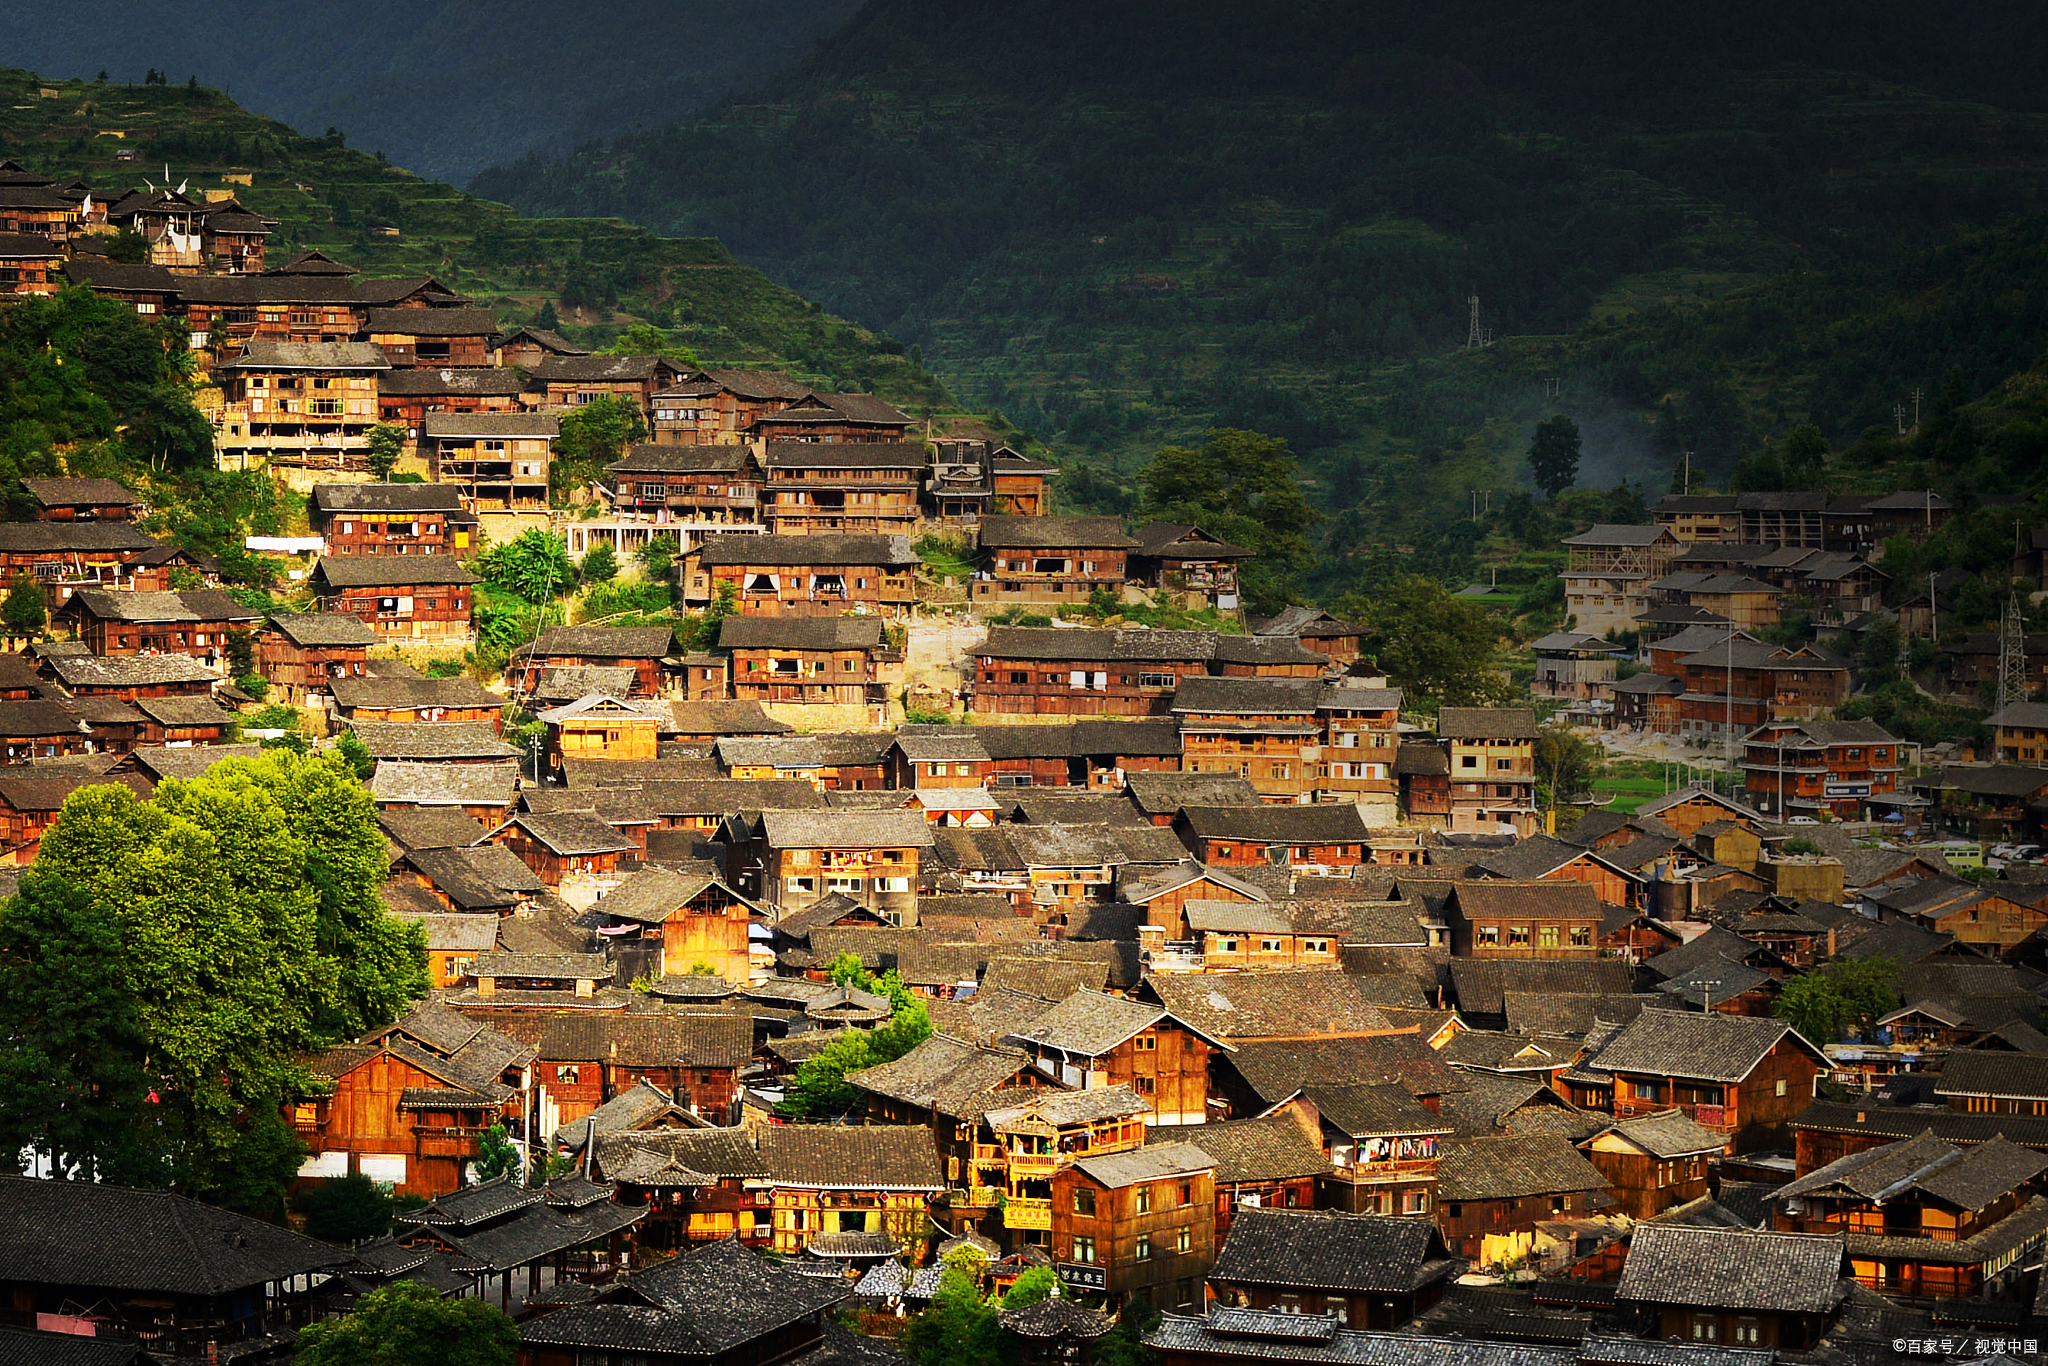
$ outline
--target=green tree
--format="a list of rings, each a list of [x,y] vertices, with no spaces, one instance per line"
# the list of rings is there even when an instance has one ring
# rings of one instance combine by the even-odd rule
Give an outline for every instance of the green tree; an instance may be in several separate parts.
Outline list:
[[[1365,653],[1379,664],[1393,685],[1406,690],[1409,700],[1456,706],[1497,705],[1511,700],[1515,693],[1494,658],[1502,626],[1484,607],[1454,595],[1437,581],[1416,575],[1396,578],[1386,591],[1370,598],[1352,594],[1339,602],[1338,611],[1366,627]]]
[[[336,742],[335,749],[347,763],[359,781],[368,782],[375,772],[376,761],[366,745],[354,731],[345,731]]]
[[[164,1185],[171,1173],[153,1144],[150,1120],[149,1040],[126,973],[120,920],[111,907],[88,896],[52,872],[37,868],[24,875],[18,893],[0,906],[0,1064],[0,1148],[9,1169],[18,1170],[19,1155],[28,1149],[48,1160],[56,1176],[148,1186]]]
[[[0,603],[0,621],[9,636],[19,638],[39,638],[47,625],[48,616],[46,595],[39,582],[30,574],[19,572],[13,578],[4,601]]]
[[[365,459],[368,469],[376,480],[387,480],[404,452],[405,432],[402,427],[386,423],[373,425],[368,434],[368,447]]]
[[[1304,496],[1297,462],[1285,440],[1250,431],[1220,428],[1209,431],[1201,448],[1162,447],[1137,476],[1144,495],[1139,514],[1146,519],[1199,524],[1211,534],[1259,552],[1243,571],[1243,589],[1253,611],[1275,612],[1300,591],[1302,581],[1315,557],[1306,533],[1321,517]]]
[[[859,1103],[863,1092],[845,1080],[846,1074],[897,1059],[930,1036],[934,1029],[925,1003],[904,985],[894,969],[877,978],[865,969],[856,955],[847,953],[834,960],[828,970],[833,982],[888,997],[892,1008],[891,1020],[871,1030],[848,1030],[800,1065],[783,1107],[795,1114],[819,1117],[843,1114]]]
[[[627,327],[603,353],[610,355],[633,356],[659,356],[686,366],[694,367],[699,364],[695,353],[688,347],[675,341],[662,329],[646,323],[637,323]]]
[[[1555,723],[1540,728],[1534,747],[1538,805],[1555,813],[1561,805],[1590,792],[1594,781],[1604,766],[1604,751],[1597,745],[1580,737],[1567,724]],[[1560,829],[1568,828],[1563,812],[1559,814]],[[1575,814],[1578,808],[1566,808]]]
[[[512,540],[489,548],[476,558],[472,566],[488,585],[536,605],[550,602],[576,586],[577,571],[568,554],[565,539],[536,527],[527,529]]]
[[[512,1366],[519,1338],[515,1324],[501,1310],[481,1299],[464,1297],[445,1299],[427,1286],[401,1281],[367,1294],[343,1319],[309,1325],[299,1333],[296,1366]]]
[[[534,319],[533,326],[545,330],[554,331],[560,329],[561,323],[552,300],[544,300]]]
[[[615,578],[619,568],[618,558],[612,544],[606,540],[599,540],[584,556],[579,567],[580,578],[587,583],[606,583]]]
[[[121,785],[94,785],[73,792],[41,844],[38,865],[116,912],[122,935],[121,967],[149,1038],[151,1065],[161,1082],[160,1133],[180,1164],[180,1183],[202,1193],[235,1190],[250,1207],[272,1177],[279,1187],[291,1175],[292,1134],[276,1120],[280,1105],[305,1084],[298,1057],[388,1021],[427,989],[424,936],[418,925],[388,916],[378,894],[389,867],[372,800],[340,755],[299,756],[281,752],[221,761],[196,779],[163,781],[147,803]]]
[[[630,397],[608,394],[563,415],[550,472],[550,484],[557,497],[565,499],[589,482],[603,478],[605,467],[620,459],[629,445],[645,438],[648,432],[640,405]]]
[[[1056,1272],[1051,1266],[1035,1266],[1020,1274],[1002,1298],[1002,1309],[1017,1310],[1046,1299],[1056,1297],[1060,1292],[1060,1283]]]
[[[978,1249],[963,1246],[947,1254],[938,1287],[928,1308],[906,1325],[900,1341],[905,1356],[918,1366],[992,1366],[1002,1359],[1003,1340],[994,1309],[981,1295],[980,1282],[985,1259]]]
[[[1775,1004],[1776,1017],[1790,1021],[1810,1042],[1820,1045],[1842,1041],[1849,1033],[1867,1030],[1876,1020],[1897,1007],[1897,964],[1889,959],[1839,960],[1816,972],[1811,972],[1786,980]]]
[[[1537,486],[1552,499],[1571,487],[1576,479],[1581,457],[1581,436],[1576,423],[1567,415],[1557,414],[1536,424],[1527,455],[1527,459]]]
[[[393,1198],[368,1177],[359,1173],[310,1183],[296,1198],[293,1206],[307,1218],[306,1233],[323,1241],[352,1244],[381,1237],[390,1231],[393,1214]]]
[[[644,577],[650,580],[661,580],[667,577],[675,559],[680,552],[679,538],[674,533],[663,533],[651,537],[646,545],[639,550],[638,557]]]
[[[477,1183],[481,1184],[508,1175],[517,1177],[522,1169],[517,1149],[510,1140],[504,1124],[493,1124],[479,1137],[478,1154],[471,1167],[471,1173]]]

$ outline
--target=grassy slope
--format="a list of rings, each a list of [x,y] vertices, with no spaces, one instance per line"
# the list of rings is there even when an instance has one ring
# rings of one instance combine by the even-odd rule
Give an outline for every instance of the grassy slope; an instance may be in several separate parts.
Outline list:
[[[707,364],[786,369],[809,381],[879,393],[919,413],[951,410],[955,405],[943,385],[881,336],[828,314],[732,257],[715,239],[665,239],[616,219],[533,219],[324,140],[304,138],[209,91],[195,97],[183,88],[41,82],[29,72],[0,70],[0,154],[61,179],[80,176],[102,191],[140,188],[143,178],[189,180],[189,193],[229,189],[247,206],[282,220],[270,250],[277,261],[299,247],[318,247],[374,275],[431,274],[495,309],[502,323],[527,322],[545,300],[560,301],[565,291],[594,302],[561,310],[565,324],[588,324],[587,340],[600,341],[622,324],[646,320],[668,327]],[[254,187],[226,184],[225,174],[252,174]],[[372,227],[400,228],[397,240],[371,234]],[[121,149],[136,153],[134,164],[113,160]]]

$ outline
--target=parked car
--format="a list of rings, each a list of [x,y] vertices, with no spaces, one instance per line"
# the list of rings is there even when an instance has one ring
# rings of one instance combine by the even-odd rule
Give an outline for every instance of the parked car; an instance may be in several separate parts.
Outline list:
[[[1804,816],[1793,816],[1786,823],[1792,826],[1818,826],[1821,822],[1814,817]]]

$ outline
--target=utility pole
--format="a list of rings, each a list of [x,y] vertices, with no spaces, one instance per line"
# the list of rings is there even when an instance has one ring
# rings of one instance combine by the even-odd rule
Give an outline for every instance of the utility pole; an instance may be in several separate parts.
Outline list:
[[[1907,430],[1904,418],[1904,406],[1900,404],[1895,404],[1893,413],[1895,424],[1896,434],[1903,436]]]
[[[2001,664],[1997,703],[2000,710],[2025,699],[2028,690],[2024,620],[2016,591],[2009,598],[2005,611],[2001,634]]]
[[[1938,603],[1936,595],[1936,573],[1930,571],[1929,578],[1930,622],[1932,639],[1932,643],[1938,646],[1939,642],[1938,621]]]
[[[1682,491],[1685,495],[1689,495],[1690,487],[1690,464],[1692,452],[1688,450],[1683,453],[1684,467]]]
[[[1923,391],[1917,387],[1912,391],[1913,415],[1913,429],[1917,431],[1920,424],[1920,408]]]

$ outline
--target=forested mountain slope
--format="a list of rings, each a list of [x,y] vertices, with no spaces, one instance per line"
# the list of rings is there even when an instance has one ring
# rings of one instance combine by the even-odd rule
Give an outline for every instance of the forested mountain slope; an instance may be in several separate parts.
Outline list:
[[[314,135],[331,126],[343,129],[352,144],[434,177],[465,179],[484,166],[537,148],[564,153],[578,142],[680,117],[787,65],[852,14],[855,0],[586,0],[573,6],[515,0],[485,6],[456,0],[299,0],[286,4],[231,0],[196,6],[161,0],[0,0],[0,31],[8,36],[3,60],[53,77],[90,79],[104,69],[115,82],[140,83],[148,70],[230,91],[247,107]]]
[[[680,126],[486,173],[476,188],[537,213],[615,213],[663,230],[712,233],[775,278],[910,343],[964,396],[1125,477],[1151,448],[1219,423],[1286,435],[1327,490],[1325,581],[1338,585],[1355,544],[1442,542],[1471,490],[1521,487],[1516,457],[1536,416],[1561,407],[1587,427],[1588,478],[1663,481],[1665,452],[1692,448],[1707,475],[1726,478],[1739,454],[1812,417],[1841,445],[1959,367],[1972,395],[2032,360],[2036,228],[2023,220],[2048,205],[2048,122],[2030,74],[2048,37],[2026,7],[2000,0],[1957,6],[1740,3],[1672,12],[1613,2],[1283,3],[1249,11],[1215,3],[1033,6],[872,0],[834,40],[789,72]],[[1472,294],[1495,346],[1464,355]],[[1081,477],[1067,486],[1113,506],[1115,488]]]

